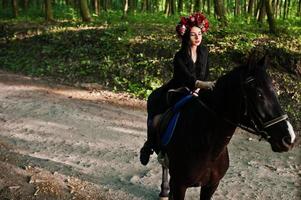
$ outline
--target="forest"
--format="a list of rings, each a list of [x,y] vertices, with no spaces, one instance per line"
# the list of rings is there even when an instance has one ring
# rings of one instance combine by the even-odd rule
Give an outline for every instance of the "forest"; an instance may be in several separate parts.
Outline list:
[[[158,87],[171,78],[173,56],[180,46],[180,42],[176,35],[175,28],[181,16],[188,15],[193,12],[201,12],[206,15],[210,23],[210,27],[203,40],[210,52],[210,79],[214,80],[234,67],[246,62],[250,52],[255,50],[270,57],[270,67],[269,72],[274,82],[280,101],[298,130],[300,129],[301,105],[301,0],[43,0],[1,0],[0,5],[0,68],[18,73],[51,79],[61,83],[79,86],[83,83],[97,83],[109,90],[126,92],[138,98],[146,99],[153,89]]]

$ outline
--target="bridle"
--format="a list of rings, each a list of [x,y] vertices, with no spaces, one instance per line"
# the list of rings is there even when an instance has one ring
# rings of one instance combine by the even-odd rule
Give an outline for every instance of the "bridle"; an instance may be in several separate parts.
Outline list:
[[[208,106],[199,98],[197,98],[198,102],[208,111],[213,115],[218,118],[220,118],[226,122],[236,127],[239,127],[244,130],[251,133],[261,136],[260,141],[262,138],[268,141],[271,137],[266,130],[268,128],[278,123],[287,119],[288,118],[287,114],[284,114],[280,116],[276,117],[271,120],[264,122],[261,118],[257,113],[252,103],[251,102],[250,98],[248,98],[247,93],[245,87],[252,83],[255,79],[255,78],[250,76],[241,84],[242,88],[241,88],[243,96],[244,112],[244,116],[249,118],[249,122],[251,123],[251,126],[247,126],[243,124],[240,122],[236,123],[232,121],[227,118],[221,116],[216,112]],[[259,123],[258,125],[256,122],[257,120]]]
[[[250,76],[251,77],[246,78],[242,85],[242,90],[245,108],[244,115],[246,118],[248,115],[250,121],[252,125],[252,127],[248,127],[244,126],[240,123],[237,125],[242,128],[244,128],[242,129],[249,128],[246,130],[255,134],[260,134],[262,138],[266,139],[267,140],[271,138],[271,137],[266,130],[268,128],[283,121],[288,119],[287,113],[274,118],[268,121],[264,121],[256,111],[254,107],[254,102],[253,104],[251,98],[248,98],[247,93],[245,87],[249,85],[256,80],[255,79],[254,77]],[[256,121],[260,122],[259,123],[258,125],[255,121]]]

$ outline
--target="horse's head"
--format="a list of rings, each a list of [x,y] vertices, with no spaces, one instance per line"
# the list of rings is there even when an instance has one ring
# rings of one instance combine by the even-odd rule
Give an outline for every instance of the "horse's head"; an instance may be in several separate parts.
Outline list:
[[[290,150],[292,148],[296,138],[293,128],[283,111],[280,105],[275,92],[273,86],[271,79],[266,71],[267,65],[267,58],[266,56],[258,62],[253,61],[255,60],[249,61],[248,65],[245,69],[245,73],[242,79],[242,91],[244,99],[244,115],[243,119],[241,123],[253,129],[270,143],[273,151],[278,152],[282,152]]]

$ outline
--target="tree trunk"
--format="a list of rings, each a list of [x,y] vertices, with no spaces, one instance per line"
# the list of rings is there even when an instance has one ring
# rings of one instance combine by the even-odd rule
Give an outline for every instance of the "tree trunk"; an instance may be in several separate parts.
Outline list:
[[[278,18],[279,14],[280,6],[280,0],[276,0],[276,5],[275,14],[275,18]]]
[[[45,5],[45,20],[48,21],[54,21],[52,9],[52,1],[50,0],[46,0],[44,1]]]
[[[272,9],[273,16],[275,19],[276,7],[276,0],[272,0],[271,5],[271,11]]]
[[[232,13],[232,8],[231,10],[230,6],[225,6],[227,7],[224,6],[225,14],[227,13]],[[233,3],[232,0],[226,0],[228,2],[225,4],[225,0],[223,0],[222,0],[223,4],[224,5],[230,5]],[[230,12],[229,11],[230,9]]]
[[[108,9],[107,0],[103,0],[103,7],[104,11],[107,11]]]
[[[218,20],[220,21],[222,26],[226,26],[227,24],[227,20],[225,14],[225,10],[224,5],[222,0],[214,0],[214,2],[215,14]]]
[[[241,0],[240,5],[240,11],[239,9],[240,14],[238,15],[242,14],[245,14],[245,7],[246,3],[245,5],[245,0]]]
[[[254,10],[253,9],[254,13],[253,14],[255,19],[257,19],[258,6],[259,4],[258,0],[254,0],[254,6],[253,4]]]
[[[166,0],[165,11],[165,15],[168,16],[175,14],[175,4],[174,0]]]
[[[29,0],[23,0],[23,5],[22,6],[25,12],[27,12],[28,8],[28,6]]]
[[[200,11],[201,4],[201,0],[195,0],[195,4],[194,9],[195,13],[197,11]]]
[[[248,7],[248,13],[250,16],[253,12],[253,10],[254,0],[249,0]]]
[[[141,6],[141,11],[144,12],[147,10],[147,0],[143,0]]]
[[[292,2],[290,0],[286,0],[288,1],[287,10],[286,9],[287,13],[286,12],[287,19],[289,17],[290,3]]]
[[[8,1],[6,0],[2,0],[2,8],[5,9],[8,7]]]
[[[131,12],[135,10],[136,9],[135,6],[134,0],[129,0],[128,5],[129,3],[128,10],[130,12]]]
[[[286,13],[288,1],[289,0],[285,0],[284,4],[283,13],[283,19],[286,19],[286,17],[287,11]]]
[[[265,4],[266,12],[268,19],[270,33],[275,34],[276,32],[276,27],[275,22],[271,8],[270,4],[270,0],[265,0]]]
[[[235,7],[234,12],[234,16],[238,16],[240,13],[240,0],[235,0]]]
[[[164,11],[164,13],[167,17],[169,10],[169,0],[165,0]]]
[[[82,19],[85,22],[91,22],[91,18],[88,6],[88,4],[87,0],[80,0],[80,8]]]
[[[171,4],[170,9],[170,14],[173,15],[175,14],[175,0],[170,0],[170,6]]]
[[[298,8],[297,15],[299,17],[301,17],[301,0],[299,0]]]
[[[194,8],[193,1],[194,0],[190,0],[188,5],[190,5],[186,8],[188,9],[188,13],[192,13],[193,11],[193,6]]]
[[[128,10],[128,0],[122,0],[124,1],[123,4],[124,2],[123,11],[123,17],[121,18],[125,18],[123,19],[127,18]]]
[[[266,0],[261,0],[260,3],[260,8],[259,12],[258,21],[260,23],[262,23],[264,18],[266,14],[265,1]]]
[[[207,0],[207,14],[210,15],[211,15],[211,0]]]
[[[95,14],[98,16],[100,13],[100,4],[99,0],[94,0]]]
[[[12,0],[12,7],[13,17],[16,18],[18,17],[18,4],[17,0]]]
[[[178,13],[181,13],[183,10],[183,0],[178,0]],[[300,0],[300,1],[301,1],[301,0]]]

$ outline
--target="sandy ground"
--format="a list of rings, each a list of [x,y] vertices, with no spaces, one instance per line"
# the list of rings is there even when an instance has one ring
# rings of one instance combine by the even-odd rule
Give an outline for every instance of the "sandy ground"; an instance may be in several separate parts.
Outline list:
[[[131,98],[125,94],[116,94],[103,90],[92,84],[81,85],[87,89],[64,86],[49,81],[32,78],[0,71],[0,199],[114,199],[132,200],[139,199],[148,200],[157,199],[160,184],[161,168],[154,157],[146,168],[139,164],[138,153],[145,139],[146,129],[146,121],[145,102]],[[230,156],[230,168],[214,196],[213,200],[263,200],[301,200],[301,159],[300,145],[296,147],[290,152],[281,154],[272,152],[269,144],[263,141],[259,142],[257,137],[239,131],[234,136],[229,146]],[[188,189],[186,199],[198,199],[199,188]]]

